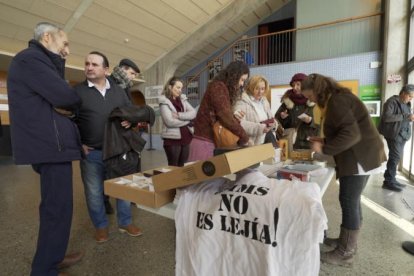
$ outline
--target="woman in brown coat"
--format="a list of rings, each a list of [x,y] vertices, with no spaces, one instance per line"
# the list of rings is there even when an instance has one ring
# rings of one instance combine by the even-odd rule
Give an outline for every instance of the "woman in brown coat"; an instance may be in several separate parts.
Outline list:
[[[244,62],[238,61],[233,61],[225,69],[221,70],[218,74],[208,85],[194,121],[194,136],[191,142],[190,147],[189,161],[205,160],[213,156],[213,152],[215,148],[214,141],[213,127],[214,122],[218,121],[226,128],[239,137],[238,145],[245,145],[248,141],[248,136],[238,121],[234,116],[232,109],[233,104],[240,96],[242,88],[249,75],[249,68]]]
[[[333,79],[317,74],[310,74],[302,83],[302,93],[321,108],[322,112],[321,133],[325,138],[311,137],[313,151],[333,156],[336,163],[336,172],[340,184],[339,199],[342,211],[342,221],[340,234],[338,239],[326,239],[325,244],[336,246],[334,250],[321,254],[321,260],[327,263],[345,265],[352,263],[357,246],[357,241],[362,219],[360,202],[361,194],[371,173],[380,166],[386,159],[383,142],[364,104],[349,89],[342,87]]]

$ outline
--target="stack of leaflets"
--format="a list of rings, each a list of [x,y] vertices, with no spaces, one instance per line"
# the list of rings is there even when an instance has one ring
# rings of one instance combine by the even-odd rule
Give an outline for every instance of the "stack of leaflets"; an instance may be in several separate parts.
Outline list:
[[[309,182],[310,178],[312,172],[321,168],[323,168],[321,166],[312,164],[290,164],[292,165],[287,165],[280,168],[277,172],[276,178],[279,179],[291,179],[289,180],[297,179],[302,181]]]

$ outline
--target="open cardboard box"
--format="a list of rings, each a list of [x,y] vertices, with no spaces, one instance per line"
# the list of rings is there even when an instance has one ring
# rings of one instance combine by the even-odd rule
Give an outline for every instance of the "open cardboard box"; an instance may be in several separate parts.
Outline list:
[[[151,191],[147,188],[141,188],[130,186],[126,184],[117,184],[122,178],[128,180],[133,180],[134,175],[140,176],[147,175],[153,175],[151,178],[153,179],[158,171],[162,171],[164,168],[173,170],[178,167],[166,166],[165,167],[152,170],[147,170],[142,173],[138,173],[120,177],[107,180],[104,183],[104,193],[112,197],[129,201],[142,205],[153,208],[158,208],[174,200],[175,193],[175,189],[163,191]]]
[[[163,173],[152,177],[154,188],[156,192],[160,192],[190,185],[206,180],[220,177],[237,172],[248,167],[270,158],[274,157],[275,151],[271,143],[267,144],[249,147],[221,154],[204,161],[199,161],[190,165],[189,165],[175,169],[169,172]]]

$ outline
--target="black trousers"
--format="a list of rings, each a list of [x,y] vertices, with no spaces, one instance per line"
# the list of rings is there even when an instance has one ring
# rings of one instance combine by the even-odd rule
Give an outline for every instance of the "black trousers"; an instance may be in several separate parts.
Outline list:
[[[342,211],[342,227],[351,230],[356,230],[360,229],[362,218],[362,213],[360,200],[363,189],[364,189],[369,178],[369,175],[354,175],[350,176],[339,177],[340,188],[339,195],[339,199]]]
[[[39,228],[36,252],[32,264],[31,276],[58,275],[57,265],[63,260],[67,249],[70,233],[73,209],[72,162],[65,162],[63,163],[45,163],[32,165],[33,169],[40,175],[41,200],[39,208],[40,223]]]
[[[189,154],[189,145],[183,145],[165,146],[164,144],[164,150],[165,150],[168,162],[168,165],[173,166],[177,166],[181,167],[187,162]]]
[[[397,183],[396,177],[397,167],[403,153],[404,148],[406,141],[407,140],[403,140],[400,136],[397,136],[396,139],[386,139],[387,144],[388,146],[389,152],[387,164],[387,168],[384,174],[384,181],[393,184]]]

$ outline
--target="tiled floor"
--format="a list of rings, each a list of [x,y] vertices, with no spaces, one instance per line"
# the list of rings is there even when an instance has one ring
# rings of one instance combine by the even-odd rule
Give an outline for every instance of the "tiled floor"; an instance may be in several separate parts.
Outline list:
[[[174,275],[175,251],[175,227],[173,221],[133,207],[134,220],[144,230],[144,235],[135,239],[117,232],[115,218],[111,215],[110,240],[103,244],[97,244],[93,238],[94,230],[87,213],[81,180],[79,174],[78,162],[75,162],[74,193],[74,213],[69,250],[84,250],[85,256],[81,263],[66,270],[71,275]],[[363,204],[364,223],[361,233],[356,260],[352,268],[322,265],[320,275],[414,275],[414,257],[401,249],[401,241],[414,240],[413,222],[414,212],[408,206],[414,206],[414,189],[411,185],[401,193],[395,193],[381,189],[382,175],[371,177],[363,196],[369,201],[374,203],[375,209]],[[29,166],[15,166],[9,157],[0,157],[0,246],[0,275],[28,275],[37,237],[39,192],[39,179]],[[329,221],[328,235],[338,234],[340,217],[340,209],[338,201],[338,185],[333,180],[323,198],[324,205]],[[144,150],[142,161],[142,168],[147,169],[166,164],[166,159],[162,151],[150,151]],[[405,229],[397,226],[398,220],[407,223]],[[391,221],[384,217],[384,212],[396,220]]]

